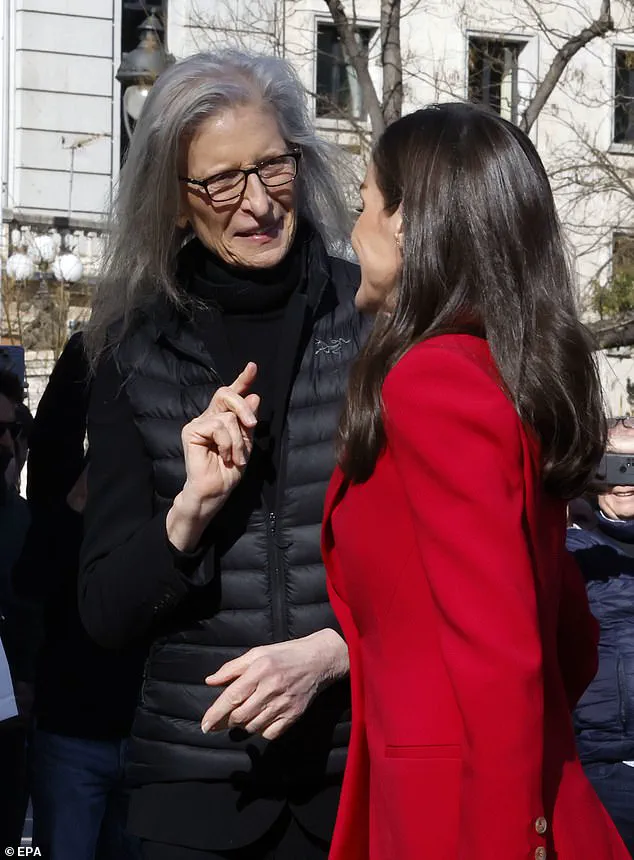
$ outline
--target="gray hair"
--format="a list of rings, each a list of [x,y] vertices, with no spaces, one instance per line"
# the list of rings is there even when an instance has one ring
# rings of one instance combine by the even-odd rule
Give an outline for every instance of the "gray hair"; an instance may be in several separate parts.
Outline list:
[[[261,104],[274,113],[284,140],[302,149],[302,162],[297,181],[298,211],[314,226],[330,249],[343,247],[350,225],[339,166],[346,173],[341,150],[317,137],[310,117],[304,87],[288,62],[279,58],[229,50],[190,56],[166,70],[152,87],[132,138],[113,201],[102,275],[94,297],[91,320],[86,333],[86,346],[92,361],[96,363],[106,344],[109,326],[122,319],[120,338],[135,311],[151,297],[161,293],[178,306],[185,298],[175,279],[176,257],[187,234],[177,226],[180,195],[178,175],[181,141],[211,116],[238,105]]]

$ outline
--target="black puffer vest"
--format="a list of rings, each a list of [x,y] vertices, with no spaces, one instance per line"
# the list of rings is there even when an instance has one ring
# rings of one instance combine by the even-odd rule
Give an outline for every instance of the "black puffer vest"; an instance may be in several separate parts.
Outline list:
[[[146,667],[141,700],[132,731],[129,772],[134,783],[180,780],[230,780],[258,792],[285,794],[295,786],[320,784],[326,774],[340,774],[344,769],[348,735],[348,685],[340,681],[319,695],[305,714],[281,739],[271,743],[233,731],[202,734],[199,721],[217,693],[204,685],[203,678],[251,647],[297,638],[327,627],[338,627],[328,601],[320,548],[320,531],[325,491],[334,465],[334,439],[350,366],[362,339],[362,322],[352,303],[358,284],[358,267],[326,255],[320,243],[313,240],[307,265],[309,306],[283,431],[276,508],[268,511],[258,498],[243,522],[234,522],[231,499],[212,526],[214,538],[199,575],[200,584],[182,604],[170,612],[170,595],[165,595],[161,634],[152,645]],[[167,507],[183,486],[185,474],[180,436],[183,425],[204,411],[220,382],[214,363],[185,314],[163,305],[153,307],[120,345],[116,357],[137,426],[153,462],[156,511]]]

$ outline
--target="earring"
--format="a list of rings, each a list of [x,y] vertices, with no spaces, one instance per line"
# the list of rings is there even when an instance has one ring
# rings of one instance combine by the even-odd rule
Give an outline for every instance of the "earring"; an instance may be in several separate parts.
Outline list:
[[[402,236],[399,232],[394,234],[395,242],[399,250],[402,250]]]

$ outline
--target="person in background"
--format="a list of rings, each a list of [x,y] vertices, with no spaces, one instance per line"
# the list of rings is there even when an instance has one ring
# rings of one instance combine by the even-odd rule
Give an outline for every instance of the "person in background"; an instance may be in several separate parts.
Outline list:
[[[18,610],[11,586],[11,574],[22,549],[29,525],[29,514],[26,502],[17,491],[19,472],[16,463],[16,441],[23,431],[16,419],[16,405],[22,402],[22,387],[18,378],[9,371],[0,371],[0,638],[2,645],[0,656],[0,695],[3,702],[0,725],[0,850],[7,847],[16,848],[20,843],[27,805],[26,735],[28,727],[30,691],[22,658],[32,650],[27,634],[18,622]],[[14,706],[17,698],[19,709]]]
[[[576,751],[571,709],[595,673],[597,627],[590,613],[581,576],[564,544],[566,500],[586,485],[603,450],[605,427],[600,384],[589,338],[577,316],[573,286],[547,175],[531,140],[513,123],[473,105],[445,104],[418,111],[391,124],[378,141],[361,192],[363,207],[351,237],[363,273],[356,306],[379,316],[352,372],[340,431],[339,464],[327,497],[323,544],[332,600],[349,646],[354,730],[330,860],[533,860],[622,860],[628,853],[582,770]]]
[[[83,532],[83,513],[86,501],[86,416],[89,393],[89,368],[80,332],[72,336],[59,358],[39,404],[31,433],[27,492],[32,521],[23,552],[12,576],[16,595],[42,606],[39,654],[35,665],[34,726],[30,747],[31,792],[33,811],[33,843],[51,860],[134,860],[139,856],[139,842],[125,833],[128,799],[123,770],[124,752],[141,683],[144,648],[111,651],[100,647],[86,634],[79,617],[77,591],[79,555]]]
[[[19,492],[22,472],[27,459],[30,432],[32,427],[33,418],[30,411],[24,402],[24,388],[18,376],[8,369],[0,369],[0,389],[13,404],[15,411],[15,418],[17,426],[17,435],[14,441],[14,456],[12,460],[11,475],[12,481]]]
[[[34,421],[33,415],[25,402],[16,403],[16,420],[21,428],[15,444],[16,450],[16,457],[17,487],[20,492],[22,484],[23,471],[27,461],[30,447],[30,439]]]
[[[325,490],[334,461],[334,437],[349,366],[364,334],[352,300],[358,284],[358,267],[333,256],[329,249],[343,247],[348,219],[335,151],[315,136],[303,88],[289,64],[279,58],[222,52],[190,57],[164,71],[150,91],[123,167],[107,265],[97,293],[87,341],[96,367],[89,410],[90,462],[80,592],[81,619],[98,642],[115,648],[148,636],[152,642],[129,750],[128,772],[134,783],[129,828],[143,839],[144,860],[203,858],[318,860],[328,854],[347,749],[349,696],[347,650],[328,602],[319,538]]]
[[[567,548],[573,552],[585,578],[591,610],[600,623],[599,666],[596,676],[582,697],[574,715],[578,748],[585,771],[616,825],[630,853],[634,854],[634,486],[603,486],[599,493],[570,505],[571,526],[567,534]],[[608,451],[634,455],[634,418],[617,418],[610,421]]]
[[[0,850],[19,845],[24,821],[24,806],[22,800],[16,806],[16,799],[21,796],[24,751],[22,744],[23,733],[15,731],[18,712],[10,670],[2,642],[2,636],[0,631],[0,810]]]
[[[3,514],[0,529],[0,538],[2,549],[0,564],[0,602],[7,608],[10,598],[10,587],[11,571],[21,551],[29,522],[28,507],[25,500],[20,497],[18,490],[19,480],[25,457],[26,438],[25,429],[20,423],[16,414],[23,401],[23,388],[17,376],[9,371],[0,370],[0,395],[3,407],[1,417],[3,433],[0,443],[0,473],[4,479],[1,486]]]

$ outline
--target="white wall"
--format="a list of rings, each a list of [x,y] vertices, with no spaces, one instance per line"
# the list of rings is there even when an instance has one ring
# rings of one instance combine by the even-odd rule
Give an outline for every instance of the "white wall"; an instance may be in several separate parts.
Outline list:
[[[105,210],[119,158],[119,87],[113,76],[119,60],[118,23],[120,19],[119,0],[4,0],[15,3],[15,39],[11,59],[14,81],[15,112],[8,129],[11,148],[8,167],[9,193],[6,206],[23,218],[49,219],[53,216],[70,216],[74,222],[98,223]]]

